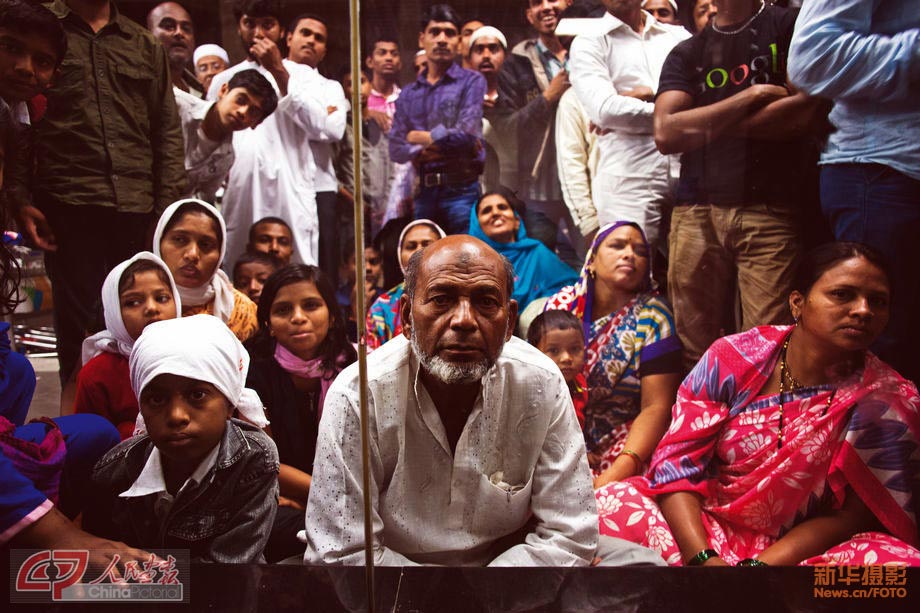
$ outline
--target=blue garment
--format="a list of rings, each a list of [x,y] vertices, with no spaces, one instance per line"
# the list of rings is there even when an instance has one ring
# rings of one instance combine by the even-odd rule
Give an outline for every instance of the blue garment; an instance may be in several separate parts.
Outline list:
[[[406,139],[411,130],[430,131],[432,140],[436,143],[445,157],[441,160],[427,163],[419,170],[420,174],[435,172],[451,172],[458,162],[478,163],[481,169],[485,159],[485,149],[482,137],[483,99],[487,90],[485,79],[480,74],[452,64],[438,82],[432,85],[427,80],[427,69],[411,84],[403,88],[396,102],[396,110],[389,136],[389,150],[391,159],[398,163],[411,162],[425,148],[421,145],[408,143]]]
[[[920,6],[920,0],[810,0],[805,2],[797,21],[789,55],[788,72],[791,82],[808,93],[835,100],[830,120],[837,130],[831,134],[821,160],[821,164],[858,163],[877,163],[889,166],[915,179],[920,179]]]
[[[16,426],[20,426],[24,423],[36,385],[36,379],[31,365],[25,356],[11,351],[11,344],[9,336],[10,323],[6,322],[0,322],[0,414]]]
[[[920,181],[881,164],[831,164],[823,167],[821,173],[821,205],[837,240],[862,242],[876,248],[885,256],[888,263],[892,296],[889,321],[885,330],[872,346],[873,351],[906,378],[920,384],[920,355],[916,352],[920,341],[920,283],[916,270],[920,255]]]
[[[62,475],[59,506],[62,512],[71,517],[76,516],[82,508],[92,468],[96,461],[120,441],[120,435],[113,425],[100,416],[92,414],[81,414],[60,417],[53,419],[63,434],[67,451]],[[13,526],[46,501],[46,496],[34,486],[30,480],[19,473],[8,458],[0,452],[0,535]],[[45,423],[32,423],[15,428],[14,437],[39,444],[44,439],[47,429]]]
[[[578,277],[577,272],[565,264],[552,252],[538,240],[527,237],[525,226],[516,212],[515,215],[520,222],[515,242],[501,243],[494,241],[486,236],[479,223],[476,207],[472,207],[469,219],[469,234],[485,242],[510,261],[514,269],[514,291],[511,297],[518,302],[519,311],[523,311],[529,303],[538,298],[550,296],[565,286],[574,284]]]
[[[464,185],[452,185],[425,187],[421,187],[413,202],[415,219],[430,219],[445,229],[448,234],[464,234],[469,226],[470,212],[481,197],[479,182],[474,180]]]

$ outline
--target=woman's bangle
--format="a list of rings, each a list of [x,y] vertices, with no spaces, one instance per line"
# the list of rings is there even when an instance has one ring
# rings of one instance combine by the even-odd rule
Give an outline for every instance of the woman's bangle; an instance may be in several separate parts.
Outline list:
[[[758,559],[752,558],[747,558],[738,562],[735,566],[748,566],[755,567],[764,566],[768,566],[768,564]]]
[[[644,462],[639,454],[632,450],[628,449],[624,449],[618,454],[617,458],[624,455],[631,457],[634,461],[639,472],[643,472]]]
[[[708,548],[701,551],[691,558],[686,563],[687,566],[699,566],[704,564],[708,559],[721,556],[714,550]]]

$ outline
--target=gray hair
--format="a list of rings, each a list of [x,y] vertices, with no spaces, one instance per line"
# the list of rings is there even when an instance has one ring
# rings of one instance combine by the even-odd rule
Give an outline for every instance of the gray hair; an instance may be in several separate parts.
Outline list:
[[[415,251],[406,266],[404,287],[410,303],[414,300],[415,293],[421,262],[422,255],[428,247]],[[507,299],[510,300],[514,290],[514,270],[512,264],[505,256],[498,254],[502,261],[505,274],[505,284],[507,295]]]

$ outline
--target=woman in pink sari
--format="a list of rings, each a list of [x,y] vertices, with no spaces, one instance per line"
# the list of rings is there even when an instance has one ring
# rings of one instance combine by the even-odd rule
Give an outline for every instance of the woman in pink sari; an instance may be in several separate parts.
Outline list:
[[[920,564],[914,493],[919,491],[915,468],[919,463],[920,401],[916,388],[867,350],[888,320],[889,283],[877,253],[856,243],[836,243],[817,248],[803,263],[789,303],[797,325],[759,327],[715,342],[680,387],[670,427],[657,448],[648,475],[607,486],[597,492],[601,533],[626,539],[654,549],[671,565]]]

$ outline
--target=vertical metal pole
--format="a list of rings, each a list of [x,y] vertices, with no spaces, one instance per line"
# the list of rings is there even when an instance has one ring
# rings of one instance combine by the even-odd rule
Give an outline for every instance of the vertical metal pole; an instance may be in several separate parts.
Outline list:
[[[364,227],[362,149],[362,118],[360,77],[362,60],[360,29],[360,0],[350,0],[351,61],[352,89],[351,103],[352,111],[354,185],[354,210],[355,228],[354,235],[356,268],[359,273],[356,277],[356,316],[358,332],[359,400],[362,452],[362,472],[364,519],[366,587],[368,611],[374,613],[375,608],[373,533],[371,510],[367,386],[367,369],[366,365],[367,351],[364,317],[366,310],[366,294],[362,276],[365,268],[364,253]]]

